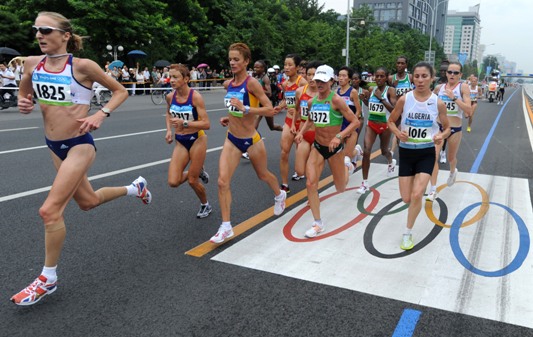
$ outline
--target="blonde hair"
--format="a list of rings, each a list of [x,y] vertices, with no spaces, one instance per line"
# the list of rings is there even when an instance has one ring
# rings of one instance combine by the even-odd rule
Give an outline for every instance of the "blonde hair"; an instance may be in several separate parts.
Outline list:
[[[61,14],[54,12],[48,12],[44,11],[38,13],[38,16],[46,16],[53,19],[57,22],[59,28],[66,32],[70,33],[71,37],[69,39],[67,43],[67,52],[76,52],[80,51],[83,47],[82,37],[76,34],[74,34],[70,20],[65,17]]]

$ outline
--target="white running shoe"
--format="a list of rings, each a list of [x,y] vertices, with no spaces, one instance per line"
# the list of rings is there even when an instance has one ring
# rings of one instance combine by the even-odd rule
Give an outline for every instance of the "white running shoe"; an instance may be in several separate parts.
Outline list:
[[[202,180],[204,184],[207,184],[209,181],[209,175],[204,169],[203,167],[200,173],[199,178]]]
[[[242,158],[249,160],[250,159],[248,154],[249,153],[245,152],[241,154]]]
[[[388,166],[387,176],[390,177],[394,176],[396,163],[396,159],[392,159],[392,162]]]
[[[454,172],[450,174],[447,180],[447,185],[450,187],[454,185],[455,184],[458,172],[458,171],[457,167]]]
[[[298,172],[294,172],[294,173],[291,178],[294,181],[298,181],[305,178],[305,175],[300,176],[296,173]]]
[[[285,208],[285,203],[287,195],[286,191],[282,190],[280,190],[281,195],[279,197],[275,197],[274,212],[275,215],[278,216],[282,214]]]
[[[436,199],[437,195],[437,191],[435,190],[436,191],[431,191],[426,195],[425,200],[431,202],[432,202]]]
[[[204,205],[201,204],[200,208],[197,214],[197,218],[206,218],[212,212],[212,208],[210,204]]]
[[[324,226],[322,226],[322,227],[315,223],[313,223],[312,227],[308,230],[305,233],[305,237],[309,238],[313,238],[318,236],[318,235],[324,231]]]
[[[231,227],[229,230],[225,230],[221,224],[216,234],[212,237],[211,236],[210,242],[215,243],[221,243],[225,241],[227,239],[233,237],[234,233]]]
[[[440,152],[440,163],[446,163],[447,160],[446,155],[446,151],[442,150]]]
[[[370,191],[369,187],[363,184],[362,183],[360,187],[357,191],[358,194],[364,194],[368,192],[369,191]]]
[[[144,204],[150,204],[152,200],[152,196],[150,192],[147,188],[147,183],[146,179],[141,176],[138,177],[138,178],[131,183],[137,190],[137,198],[140,198]]]

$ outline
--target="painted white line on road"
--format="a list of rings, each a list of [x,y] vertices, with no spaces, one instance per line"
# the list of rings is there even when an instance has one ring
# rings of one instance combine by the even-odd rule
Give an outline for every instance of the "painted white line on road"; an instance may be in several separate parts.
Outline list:
[[[22,128],[8,129],[0,130],[0,132],[5,132],[16,131],[20,131],[33,129],[37,129],[40,127],[25,127],[27,128]]]
[[[94,140],[96,141],[112,139],[119,138],[135,136],[145,134],[154,133],[159,132],[166,131],[166,129],[156,129],[158,130],[153,130],[141,132],[127,134],[111,136],[107,137],[95,138]],[[16,149],[12,150],[0,151],[0,155],[4,154],[27,151],[32,150],[46,148],[48,147],[46,145],[42,145],[40,146],[32,147]]]
[[[144,164],[130,167],[105,173],[89,177],[89,181],[91,181],[108,177],[128,172],[142,169],[163,164],[170,162],[170,159],[162,160]],[[18,193],[2,197],[0,197],[0,202],[4,202],[36,194],[49,191],[51,189],[51,185],[46,187],[40,188]],[[222,149],[222,146],[213,148],[206,150],[207,153],[218,151]]]

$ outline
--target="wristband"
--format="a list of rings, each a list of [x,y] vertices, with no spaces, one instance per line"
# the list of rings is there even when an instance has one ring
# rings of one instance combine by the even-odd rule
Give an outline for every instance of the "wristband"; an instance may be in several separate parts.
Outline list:
[[[106,116],[106,117],[110,117],[110,112],[112,111],[108,108],[104,107],[100,109]]]
[[[244,114],[249,114],[250,110],[250,106],[245,106],[245,109]]]

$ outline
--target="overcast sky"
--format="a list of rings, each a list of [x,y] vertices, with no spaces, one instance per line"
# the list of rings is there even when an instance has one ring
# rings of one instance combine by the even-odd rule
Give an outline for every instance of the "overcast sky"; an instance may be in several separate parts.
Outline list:
[[[481,34],[481,43],[487,46],[484,56],[492,54],[502,54],[506,59],[517,63],[517,70],[522,70],[526,73],[533,73],[533,40],[531,37],[533,33],[533,0],[514,0],[510,1],[492,0],[449,0],[448,10],[467,11],[469,7],[480,4],[480,17],[482,29]],[[345,14],[347,10],[349,0],[319,0],[319,3],[325,4],[325,9],[333,9],[341,14]]]

